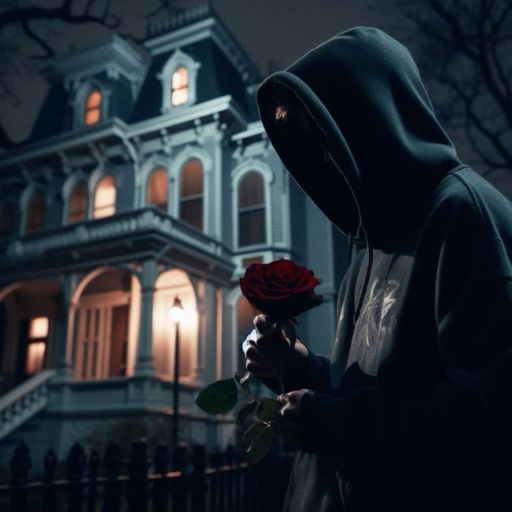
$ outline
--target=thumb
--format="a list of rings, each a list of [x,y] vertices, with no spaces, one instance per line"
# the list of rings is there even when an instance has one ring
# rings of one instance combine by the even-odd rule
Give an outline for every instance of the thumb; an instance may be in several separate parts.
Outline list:
[[[258,332],[264,336],[268,336],[272,335],[275,331],[275,327],[276,327],[275,323],[270,315],[266,314],[259,314],[254,318],[253,323]]]

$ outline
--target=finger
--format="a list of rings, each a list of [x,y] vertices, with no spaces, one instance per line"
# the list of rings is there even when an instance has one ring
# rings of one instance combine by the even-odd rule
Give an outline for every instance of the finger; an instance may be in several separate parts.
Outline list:
[[[275,324],[271,316],[266,314],[257,314],[253,320],[253,323],[257,331],[264,336],[270,336],[274,332],[275,328]]]
[[[246,369],[250,372],[257,377],[265,377],[274,378],[276,375],[274,371],[266,366],[259,364],[249,360],[250,361],[246,361]]]
[[[246,360],[264,366],[269,366],[268,362],[268,358],[265,358],[257,348],[253,346],[249,346],[245,354]]]
[[[280,409],[280,411],[281,415],[286,419],[295,419],[298,415],[298,409],[289,403]]]

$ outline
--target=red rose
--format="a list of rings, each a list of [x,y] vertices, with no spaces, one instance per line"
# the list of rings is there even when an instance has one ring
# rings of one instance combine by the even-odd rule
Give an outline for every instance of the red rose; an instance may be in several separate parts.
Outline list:
[[[252,305],[261,311],[277,318],[291,318],[323,303],[323,297],[314,293],[314,288],[322,282],[316,278],[311,270],[288,259],[281,259],[267,264],[256,263],[251,265],[247,268],[244,276],[240,280],[240,286],[243,294]]]

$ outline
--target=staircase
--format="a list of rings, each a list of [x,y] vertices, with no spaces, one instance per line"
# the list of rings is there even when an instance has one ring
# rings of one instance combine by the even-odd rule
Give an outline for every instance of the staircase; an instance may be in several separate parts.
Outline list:
[[[15,388],[0,398],[0,442],[13,431],[21,426],[35,415],[46,407],[48,398],[48,386],[55,373],[54,370],[45,370],[38,373]]]

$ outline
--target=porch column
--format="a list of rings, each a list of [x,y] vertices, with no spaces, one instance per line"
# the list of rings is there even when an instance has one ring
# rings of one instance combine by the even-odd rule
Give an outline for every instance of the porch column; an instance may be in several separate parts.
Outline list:
[[[58,305],[55,320],[54,334],[55,344],[53,350],[53,361],[55,365],[58,380],[71,380],[73,372],[72,360],[74,341],[75,323],[76,311],[78,306],[73,297],[76,287],[77,280],[75,275],[65,275],[62,284],[62,293],[60,301]]]
[[[153,303],[154,291],[154,287],[158,272],[156,260],[149,259],[144,261],[142,265],[141,286],[141,300],[139,330],[139,334],[134,375],[140,377],[151,377],[155,375],[154,360],[152,350]]]

